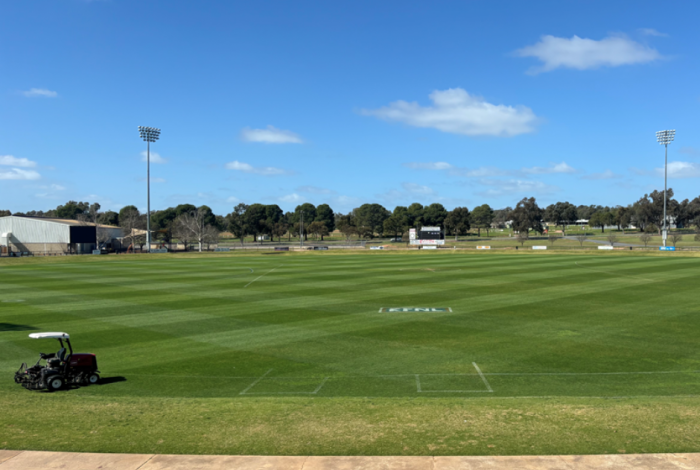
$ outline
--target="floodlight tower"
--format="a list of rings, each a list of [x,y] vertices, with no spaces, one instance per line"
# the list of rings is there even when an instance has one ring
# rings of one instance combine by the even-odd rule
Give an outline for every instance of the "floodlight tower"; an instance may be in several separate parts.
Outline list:
[[[150,127],[138,126],[140,137],[147,142],[147,249],[149,253],[151,249],[150,213],[150,143],[155,142],[159,139],[160,129]]]
[[[304,212],[302,209],[300,212],[300,218],[301,216],[300,223],[300,248],[303,247],[304,226],[303,218],[304,214]]]
[[[665,248],[667,241],[667,219],[666,215],[667,207],[667,166],[668,144],[674,141],[675,133],[675,129],[673,130],[656,131],[657,140],[660,144],[665,146],[665,155],[664,178],[664,198],[663,221],[663,226],[662,235],[663,245]]]

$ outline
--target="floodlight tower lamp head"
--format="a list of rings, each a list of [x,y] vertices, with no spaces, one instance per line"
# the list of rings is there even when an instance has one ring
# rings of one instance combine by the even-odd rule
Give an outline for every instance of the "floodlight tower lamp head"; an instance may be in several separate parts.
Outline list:
[[[656,134],[657,136],[657,141],[662,145],[667,145],[672,142],[674,141],[675,135],[675,129],[671,130],[658,131]]]
[[[142,126],[139,126],[138,129],[139,129],[140,137],[145,141],[150,142],[154,142],[159,139],[160,129]]]

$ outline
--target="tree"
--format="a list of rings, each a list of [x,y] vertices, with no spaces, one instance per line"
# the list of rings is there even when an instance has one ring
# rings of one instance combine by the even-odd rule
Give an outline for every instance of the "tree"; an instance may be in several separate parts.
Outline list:
[[[676,247],[676,244],[681,241],[682,241],[683,237],[682,234],[681,234],[677,232],[674,232],[670,234],[669,239],[670,239],[673,246]]]
[[[578,218],[577,209],[574,205],[568,202],[557,202],[556,204],[552,204],[545,209],[543,217],[546,222],[553,223],[556,229],[556,226],[562,226],[562,231],[566,233],[566,226],[569,224],[575,223]]]
[[[198,251],[202,252],[205,235],[211,230],[207,228],[214,226],[210,223],[206,223],[212,220],[210,217],[211,209],[205,205],[192,211],[183,213],[176,218],[173,227],[173,232],[180,240],[196,241],[198,244]]]
[[[170,244],[172,241],[172,229],[173,223],[178,214],[175,208],[169,208],[165,210],[153,212],[151,216],[151,227],[156,233],[156,238],[160,239],[164,243]]]
[[[8,210],[0,210],[0,217],[12,216],[12,212]]]
[[[249,233],[249,231],[245,220],[244,215],[249,206],[243,203],[240,203],[235,206],[233,212],[227,215],[228,224],[227,227],[228,231],[232,233],[235,237],[239,239],[242,246],[245,238]]]
[[[614,215],[608,211],[603,212],[597,212],[592,215],[589,221],[589,225],[593,227],[601,227],[603,234],[606,226],[612,224],[614,220]]]
[[[55,217],[63,219],[68,219],[77,220],[77,216],[89,210],[89,204],[86,202],[81,202],[69,201],[64,205],[60,205],[56,208],[55,213]]]
[[[119,226],[119,216],[117,212],[111,211],[107,211],[100,214],[98,221],[101,224],[115,226]]]
[[[262,204],[256,203],[247,207],[247,208],[243,216],[244,222],[247,228],[248,234],[253,235],[255,241],[258,239],[258,235],[268,233],[266,206]]]
[[[634,214],[634,218],[640,228],[646,228],[646,225],[652,223],[656,225],[659,235],[663,226],[664,191],[654,191],[645,195],[633,205]],[[678,209],[679,204],[673,197],[673,189],[669,188],[667,194],[667,215],[674,214]]]
[[[549,233],[548,238],[549,241],[551,245],[555,245],[554,244],[560,237],[558,236],[554,233]]]
[[[474,208],[471,213],[471,220],[473,224],[478,230],[478,235],[480,238],[480,231],[482,228],[487,230],[487,237],[494,218],[494,212],[488,204],[484,204]]]
[[[383,224],[383,234],[393,234],[394,238],[398,238],[406,230],[407,226],[404,221],[405,219],[399,216],[392,215],[386,219]]]
[[[506,229],[506,224],[510,219],[510,215],[514,210],[510,207],[505,207],[507,208],[495,210],[493,219],[492,224],[495,228]]]
[[[695,241],[700,242],[700,233],[697,233],[694,238]]]
[[[358,230],[362,234],[363,238],[367,238],[368,233],[370,238],[377,234],[381,236],[383,233],[383,226],[384,222],[391,214],[389,211],[379,204],[364,204],[355,210],[355,224]]]
[[[419,203],[412,203],[406,210],[406,215],[408,218],[408,226],[418,229],[422,228],[423,225],[427,225],[423,221],[423,217],[424,209],[423,205]]]
[[[643,242],[646,248],[649,242],[650,240],[651,242],[652,236],[650,233],[646,232],[645,232],[639,237],[642,242]]]
[[[346,238],[346,241],[350,242],[350,240],[353,235],[357,235],[357,230],[355,226],[348,223],[344,223],[344,224],[339,226],[339,229],[343,234]]]
[[[583,244],[587,239],[587,235],[583,234],[582,235],[578,235],[574,237],[579,241],[581,248]]]
[[[471,228],[470,221],[470,212],[468,208],[464,207],[457,207],[449,212],[444,222],[445,227],[449,232],[455,236],[455,240],[457,240],[459,235],[466,235]]]
[[[517,236],[516,239],[521,245],[522,247],[529,238],[529,233],[526,231],[520,231]]]
[[[542,220],[543,210],[539,208],[534,197],[530,198],[524,198],[516,205],[515,209],[511,212],[510,217],[513,222],[513,229],[519,232],[529,232],[529,230],[533,230],[541,234],[543,233]]]
[[[608,234],[607,239],[611,246],[614,246],[615,243],[618,242],[618,237],[613,233],[609,233],[609,236]]]
[[[282,221],[275,223],[271,229],[271,233],[272,237],[277,236],[279,241],[281,242],[281,236],[282,236],[287,233],[289,228],[288,224]]]
[[[217,244],[219,240],[220,231],[216,226],[212,225],[207,225],[204,230],[204,232],[202,237],[202,241],[207,244],[207,250],[209,250],[211,244]]]
[[[422,219],[423,226],[434,226],[441,227],[444,225],[444,221],[448,214],[448,212],[441,203],[434,203],[424,208],[423,213],[423,221]]]
[[[317,212],[316,208],[313,204],[309,203],[304,203],[296,207],[294,212],[292,216],[292,223],[296,224],[301,223],[302,217],[302,211],[303,213],[304,235],[304,240],[308,239],[308,233],[305,228],[312,223],[316,218]]]
[[[123,229],[125,237],[130,240],[130,245],[135,246],[137,241],[142,234],[143,227],[145,226],[144,219],[137,208],[133,204],[120,209],[119,216],[120,227]]]
[[[329,233],[334,231],[336,228],[335,219],[335,215],[331,207],[327,204],[322,204],[316,207],[316,216],[314,220],[315,221],[323,223],[327,229]],[[323,240],[323,234],[320,239]]]
[[[624,231],[630,225],[632,213],[631,209],[627,207],[622,206],[618,206],[614,211],[614,223],[617,224],[619,230]]]
[[[411,222],[411,218],[409,215],[407,206],[396,206],[392,214],[393,216],[398,218],[404,226],[408,227],[412,227],[413,225]]]
[[[315,221],[308,225],[308,232],[314,235],[314,239],[316,239],[320,236],[321,238],[329,233],[328,229],[323,222]]]

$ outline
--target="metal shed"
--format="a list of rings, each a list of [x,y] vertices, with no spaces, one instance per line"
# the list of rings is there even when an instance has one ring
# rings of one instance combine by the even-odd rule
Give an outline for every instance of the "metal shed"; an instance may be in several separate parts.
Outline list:
[[[97,230],[106,231],[109,239],[122,237],[122,230],[118,227],[99,225],[64,219],[18,216],[0,217],[0,245],[6,247],[2,250],[11,253],[50,254],[91,253],[97,244]]]

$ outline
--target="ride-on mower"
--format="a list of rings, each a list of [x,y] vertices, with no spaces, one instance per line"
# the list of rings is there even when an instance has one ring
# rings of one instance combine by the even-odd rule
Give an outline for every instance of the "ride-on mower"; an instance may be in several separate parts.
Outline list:
[[[61,332],[30,333],[29,338],[40,339],[49,338],[58,339],[61,347],[57,353],[45,354],[40,352],[40,358],[34,366],[27,368],[27,363],[23,363],[15,375],[15,382],[30,390],[47,390],[51,392],[72,384],[79,385],[97,384],[100,378],[98,374],[96,356],[89,353],[73,353],[69,335]],[[45,366],[39,363],[45,359]],[[69,350],[68,353],[64,345],[64,341]]]

